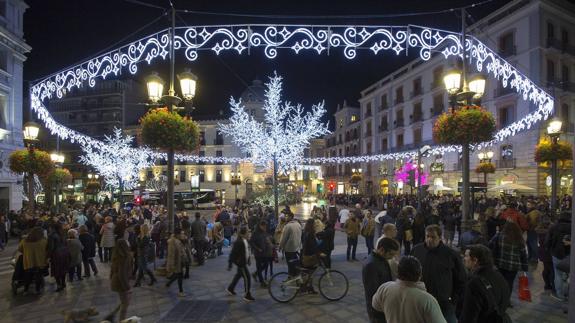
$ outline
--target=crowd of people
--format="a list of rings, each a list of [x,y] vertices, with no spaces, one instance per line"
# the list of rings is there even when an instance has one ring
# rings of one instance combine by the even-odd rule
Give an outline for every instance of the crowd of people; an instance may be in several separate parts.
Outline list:
[[[306,221],[296,218],[287,205],[276,218],[272,208],[245,204],[232,208],[219,205],[210,217],[197,211],[190,217],[188,212],[178,212],[171,224],[164,206],[137,206],[129,210],[94,204],[68,209],[57,215],[44,210],[31,214],[11,212],[7,217],[0,217],[0,247],[4,246],[11,234],[19,235],[20,264],[25,293],[43,293],[45,289],[44,277],[50,275],[55,281],[55,292],[62,292],[69,284],[98,275],[102,266],[109,266],[111,289],[119,295],[119,306],[110,314],[126,318],[132,289],[139,287],[145,282],[149,285],[157,284],[157,275],[166,275],[166,287],[177,281],[179,297],[185,297],[183,283],[190,275],[190,266],[202,266],[209,259],[223,255],[223,248],[229,245],[228,270],[235,265],[237,270],[226,290],[229,295],[236,295],[235,287],[243,279],[243,300],[253,302],[252,280],[259,282],[260,288],[266,288],[281,254],[285,259],[290,277],[296,276],[300,267],[315,267],[322,261],[326,268],[330,268],[336,230],[347,236],[346,260],[350,262],[358,261],[356,249],[361,235],[369,252],[362,271],[368,317],[374,322],[506,322],[506,309],[511,306],[510,298],[516,278],[528,271],[529,265],[539,263],[543,266],[542,279],[553,297],[562,302],[567,300],[568,280],[566,266],[570,251],[571,198],[567,196],[560,201],[561,210],[556,217],[550,213],[548,200],[543,197],[497,198],[482,197],[475,202],[475,218],[467,223],[462,222],[460,199],[452,196],[428,196],[419,202],[412,194],[377,198],[345,199],[345,203],[356,202],[354,206],[338,205],[343,200],[332,198],[327,206],[314,207]],[[316,293],[311,284],[306,291],[312,294]],[[256,263],[250,272],[252,257]],[[36,290],[29,291],[33,282]]]

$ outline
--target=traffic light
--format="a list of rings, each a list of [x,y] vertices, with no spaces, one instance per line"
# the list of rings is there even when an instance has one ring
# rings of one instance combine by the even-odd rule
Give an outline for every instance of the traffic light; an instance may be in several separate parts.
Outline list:
[[[319,193],[323,193],[323,185],[321,184],[317,184],[317,192]]]
[[[414,169],[409,171],[408,181],[410,186],[415,187],[416,179],[416,174]]]
[[[136,196],[135,200],[135,204],[138,205],[142,204],[141,203],[141,196]]]
[[[335,189],[335,185],[332,181],[330,184],[329,182],[329,188],[331,192],[332,190],[332,193]]]

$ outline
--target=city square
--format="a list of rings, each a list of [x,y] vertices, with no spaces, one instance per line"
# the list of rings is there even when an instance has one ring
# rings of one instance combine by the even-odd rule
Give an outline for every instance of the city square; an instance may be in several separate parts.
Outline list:
[[[573,183],[575,15],[575,3],[563,0],[410,1],[396,6],[384,3],[319,3],[301,6],[282,1],[238,8],[236,2],[189,4],[181,1],[34,1],[10,0],[0,3],[4,44],[0,62],[1,131],[0,220],[0,282],[5,287],[0,308],[1,322],[332,322],[575,322],[575,284],[570,283],[575,257],[571,253]]]

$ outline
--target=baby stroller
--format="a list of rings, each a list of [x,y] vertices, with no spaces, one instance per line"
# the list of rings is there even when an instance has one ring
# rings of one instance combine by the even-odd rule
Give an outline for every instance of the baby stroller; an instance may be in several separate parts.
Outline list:
[[[14,269],[12,277],[11,286],[13,295],[17,295],[19,287],[25,287],[25,279],[26,279],[24,270],[23,265],[23,257],[21,253],[17,251],[13,256],[11,260],[11,265]]]

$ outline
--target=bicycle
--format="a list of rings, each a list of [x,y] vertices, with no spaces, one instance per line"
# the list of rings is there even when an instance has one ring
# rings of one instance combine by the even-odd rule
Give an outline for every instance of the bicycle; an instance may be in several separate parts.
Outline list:
[[[304,291],[312,286],[314,274],[321,268],[323,271],[319,277],[318,284],[320,294],[329,301],[336,301],[341,299],[346,296],[349,288],[349,283],[347,278],[342,272],[332,269],[326,268],[322,258],[320,258],[319,265],[312,268],[298,267],[299,273],[296,277],[290,277],[287,272],[282,272],[274,274],[270,279],[268,286],[268,291],[271,297],[276,301],[281,303],[285,303],[289,302],[295,298],[297,294]]]

